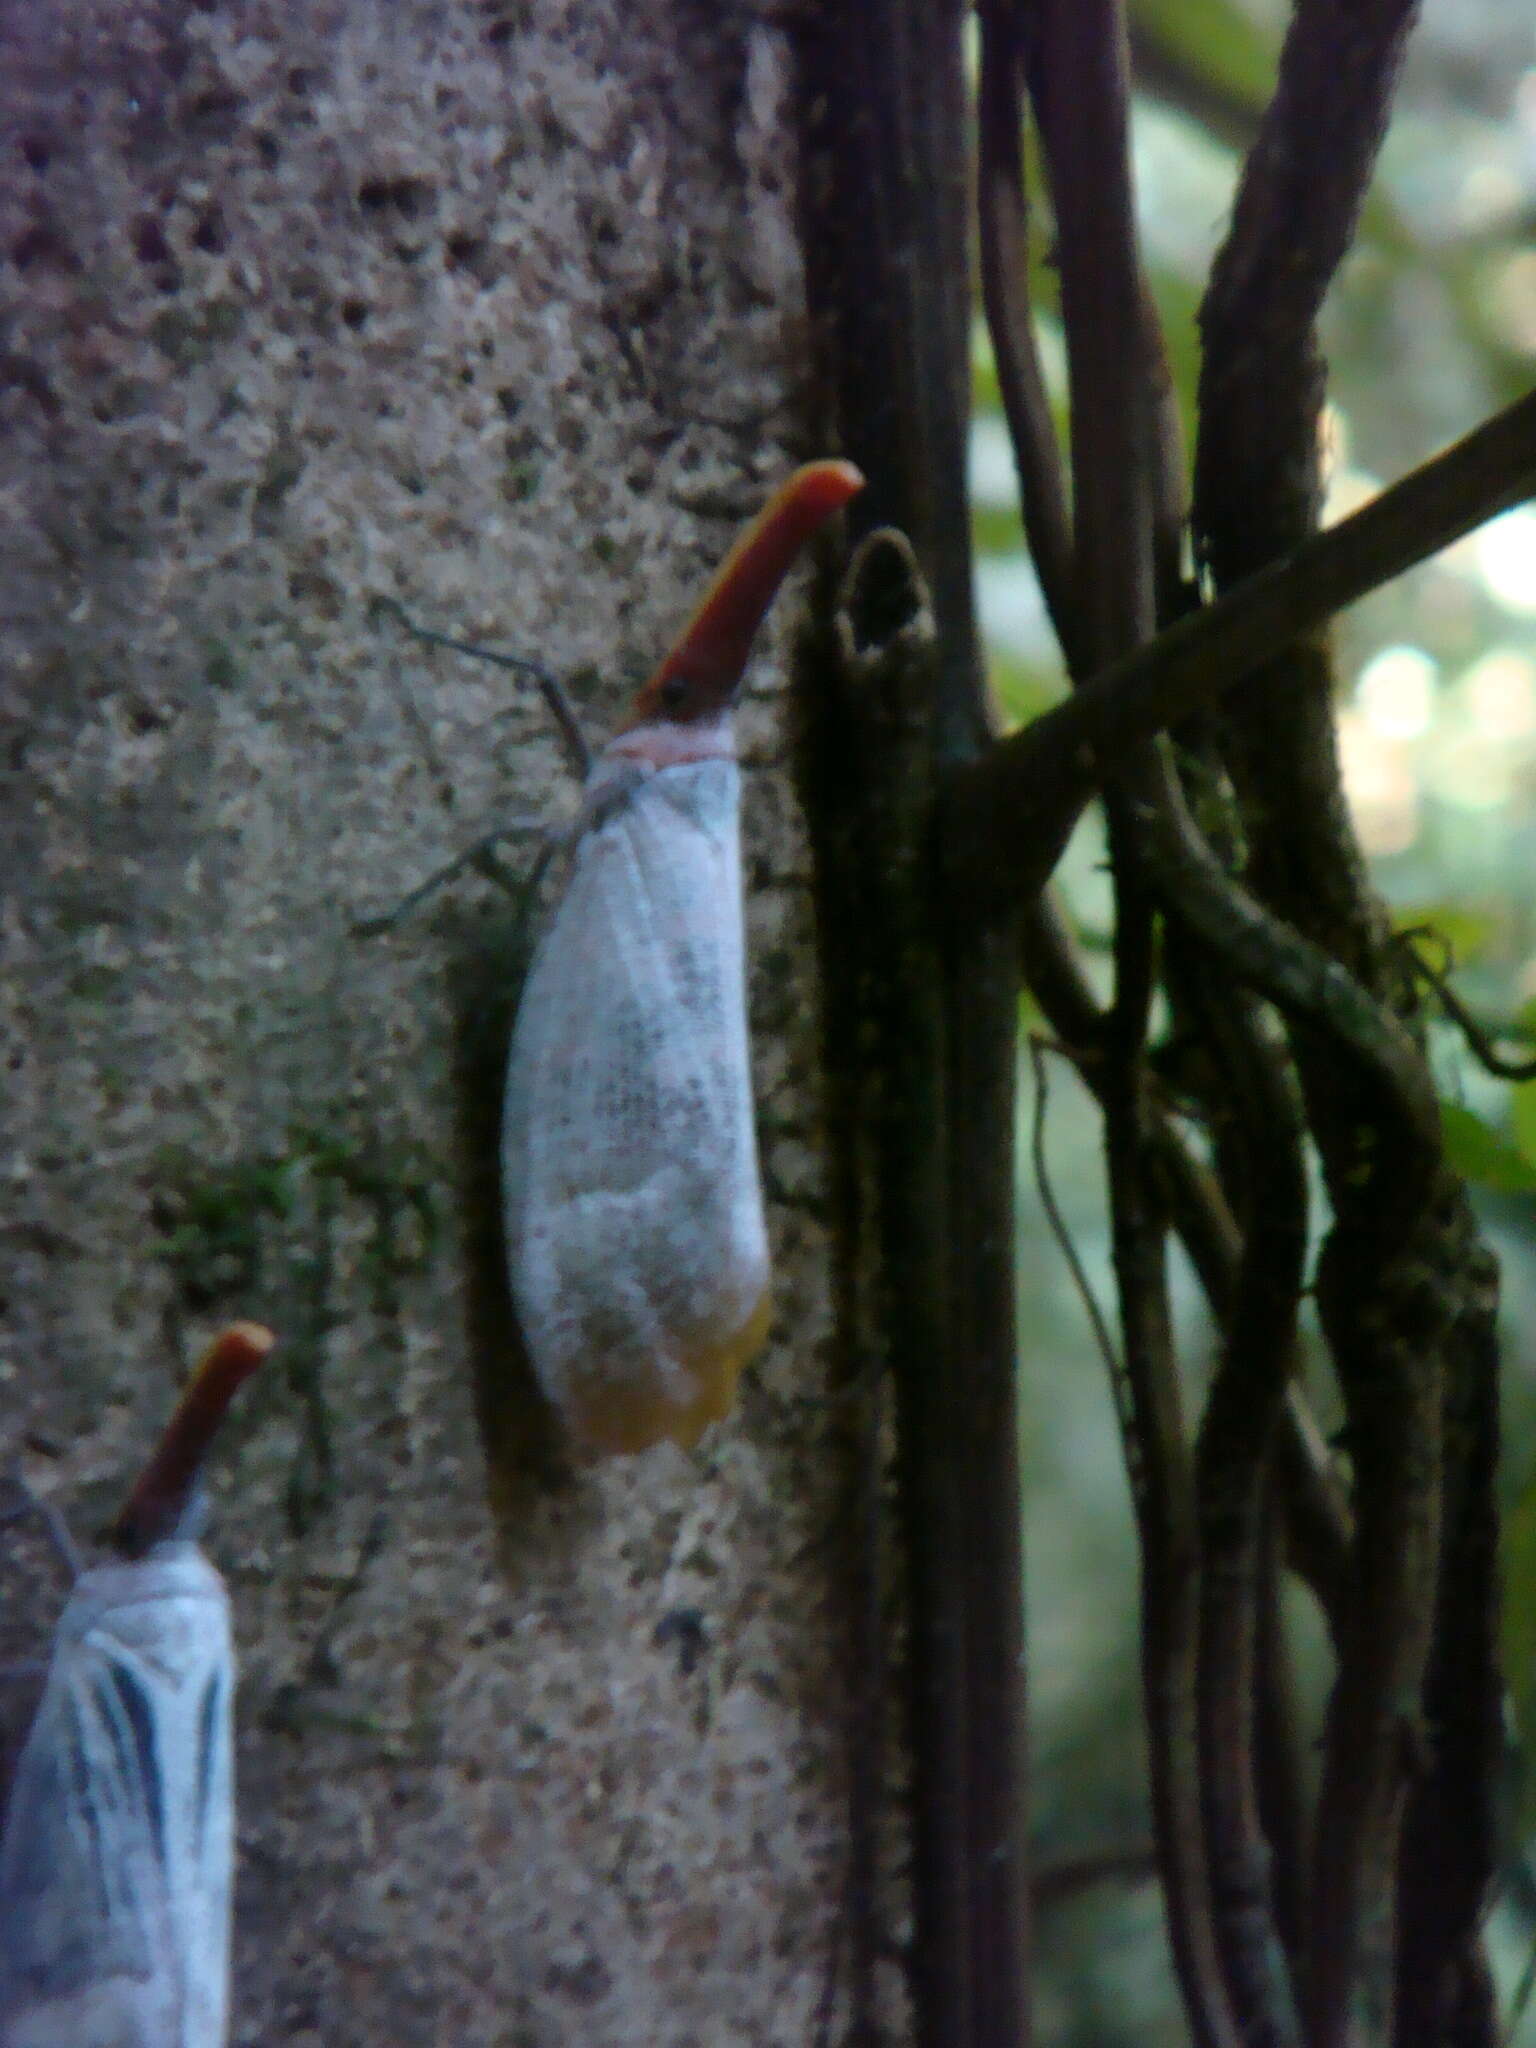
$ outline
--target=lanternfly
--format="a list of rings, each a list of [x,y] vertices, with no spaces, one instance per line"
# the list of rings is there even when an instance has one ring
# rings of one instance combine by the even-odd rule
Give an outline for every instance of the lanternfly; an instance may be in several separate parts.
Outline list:
[[[221,2048],[226,2039],[233,1838],[232,1710],[234,1679],[228,1600],[222,1580],[194,1541],[200,1464],[234,1394],[274,1345],[271,1332],[246,1322],[226,1330],[208,1350],[111,1534],[119,1558],[81,1574],[59,1620],[42,1700],[20,1758],[0,1839],[0,2048]]]
[[[683,635],[637,697],[628,720],[591,766],[556,908],[534,956],[513,1033],[505,1100],[503,1186],[510,1283],[529,1352],[541,1381],[579,1445],[594,1453],[632,1453],[668,1438],[686,1447],[729,1408],[740,1369],[764,1340],[769,1318],[769,1261],[756,1149],[745,1014],[739,792],[731,709],[756,630],[803,543],[863,485],[851,464],[824,460],[796,471],[733,548]]]

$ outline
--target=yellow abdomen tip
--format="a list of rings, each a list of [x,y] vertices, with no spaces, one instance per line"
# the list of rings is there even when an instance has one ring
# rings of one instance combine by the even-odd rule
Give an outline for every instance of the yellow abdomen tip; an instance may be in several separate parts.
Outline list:
[[[752,1313],[724,1343],[712,1343],[680,1358],[693,1390],[679,1400],[656,1372],[648,1380],[620,1383],[604,1377],[599,1368],[574,1391],[564,1413],[572,1435],[583,1451],[594,1457],[632,1455],[669,1441],[688,1451],[694,1448],[709,1425],[724,1418],[731,1408],[740,1372],[762,1347],[771,1321],[771,1297],[766,1289]]]

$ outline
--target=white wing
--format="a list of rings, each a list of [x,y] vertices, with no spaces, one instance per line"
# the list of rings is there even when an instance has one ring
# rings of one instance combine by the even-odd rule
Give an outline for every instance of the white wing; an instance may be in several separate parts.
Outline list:
[[[226,1592],[219,1576],[192,1543],[160,1544],[140,1562],[107,1565],[82,1575],[61,1617],[43,1697],[19,1762],[0,1843],[0,2048],[221,2048],[225,2040],[233,1837],[232,1742],[233,1663]]]
[[[711,1390],[711,1377],[733,1376],[765,1317],[768,1258],[757,1163],[744,1004],[738,772],[733,761],[714,759],[659,769],[581,836],[563,897],[530,969],[511,1046],[504,1129],[504,1188],[511,1282],[531,1356],[548,1392],[580,1433],[606,1448],[630,1448],[669,1435],[688,1442],[730,1397]],[[655,1408],[655,1428],[608,1427],[603,1416],[616,1403],[619,1410]]]

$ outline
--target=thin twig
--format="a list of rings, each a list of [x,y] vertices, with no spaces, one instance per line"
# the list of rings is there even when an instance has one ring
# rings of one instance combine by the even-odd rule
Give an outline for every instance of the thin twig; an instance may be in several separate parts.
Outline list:
[[[1438,1345],[1446,1333],[1447,1301],[1427,1291],[1424,1278],[1441,1264],[1433,1210],[1442,1170],[1438,1111],[1429,1074],[1403,1025],[1319,947],[1287,928],[1222,875],[1175,796],[1147,815],[1146,846],[1158,883],[1236,974],[1280,1003],[1310,1046],[1325,1045],[1336,1081],[1348,1084],[1357,1150],[1334,1159],[1336,1219],[1320,1267],[1320,1308],[1349,1404],[1358,1501],[1357,1569],[1340,1674],[1330,1708],[1322,1810],[1330,1819],[1316,1831],[1311,1957],[1325,1950],[1340,1972],[1327,1981],[1329,1999],[1340,1999],[1363,1900],[1391,1877],[1383,1862],[1398,1816],[1389,1794],[1402,1781],[1401,1704],[1421,1682],[1431,1628],[1424,1580],[1436,1538],[1436,1501],[1424,1499],[1425,1475],[1436,1484],[1440,1435]],[[1369,1873],[1362,1843],[1334,1839],[1354,1819],[1377,1830]],[[1286,2039],[1284,2009],[1270,2001],[1266,2038]],[[1319,1931],[1320,1896],[1330,1897],[1341,1918],[1326,1931]],[[1316,2009],[1333,2023],[1336,2008],[1313,1986]],[[1376,1600],[1360,1602],[1357,1588],[1369,1581],[1380,1590]],[[1406,1674],[1387,1694],[1386,1674]]]
[[[1451,987],[1445,974],[1430,964],[1419,948],[1410,944],[1408,948],[1416,973],[1432,990],[1447,1015],[1461,1032],[1476,1061],[1492,1076],[1517,1083],[1536,1079],[1536,1057],[1526,1060],[1515,1060],[1499,1052],[1493,1038],[1473,1016]],[[1407,940],[1414,935],[1404,933],[1399,936]]]
[[[993,846],[989,864],[970,878],[980,897],[1002,890],[1033,896],[1052,869],[1083,807],[1133,745],[1225,694],[1257,667],[1343,609],[1536,491],[1536,392],[1532,392],[1380,494],[1371,503],[1232,588],[1214,603],[1175,623],[1151,643],[1104,665],[1068,699],[995,746],[982,762],[954,771],[949,799],[975,821],[978,837]]]
[[[1445,1361],[1443,1513],[1434,1637],[1423,1693],[1424,1726],[1432,1732],[1427,1769],[1411,1783],[1403,1829],[1397,1897],[1398,1977],[1394,2020],[1399,2048],[1413,2048],[1426,2039],[1452,2040],[1461,2048],[1489,2048],[1496,2035],[1495,1999],[1480,1925],[1493,1871],[1504,1854],[1505,1827],[1501,1796],[1505,1739],[1500,1651],[1502,1617],[1498,1494],[1500,1372],[1498,1263],[1464,1197],[1459,1197],[1445,1226],[1461,1309],[1442,1349]]]
[[[1287,1502],[1285,1491],[1275,1483],[1277,1464],[1272,1458],[1267,1476],[1255,1653],[1254,1691],[1256,1696],[1254,1758],[1257,1801],[1263,1836],[1269,1851],[1269,1887],[1274,1925],[1296,1981],[1303,1971],[1306,1922],[1307,1826],[1310,1816],[1305,1783],[1300,1710],[1293,1657],[1282,1596]]]
[[[1374,1030],[1359,999],[1353,1034],[1320,1017],[1292,1037],[1335,1216],[1318,1267],[1318,1307],[1346,1406],[1357,1538],[1352,1595],[1325,1731],[1309,1908],[1306,2002],[1312,2048],[1339,2048],[1358,2031],[1389,2031],[1397,1858],[1410,1751],[1432,1641],[1443,1479],[1443,1348],[1455,1318],[1456,1292],[1438,1123],[1429,1077],[1411,1044],[1394,1074],[1354,1064],[1369,1038],[1403,1037],[1387,1003],[1385,920],[1373,896],[1345,805],[1337,765],[1331,664],[1320,645],[1299,646],[1276,642],[1250,689],[1223,706],[1224,755],[1240,795],[1251,844],[1245,882],[1253,897],[1346,972],[1377,1015]],[[1203,345],[1195,521],[1198,552],[1222,590],[1307,540],[1319,520],[1322,484],[1317,431],[1326,380],[1316,315],[1353,236],[1384,128],[1415,0],[1297,0],[1280,61],[1276,90],[1242,176],[1229,233],[1214,265],[1201,314]],[[1412,2041],[1441,2039],[1440,2026],[1420,2024]],[[1378,1084],[1362,1099],[1357,1080],[1370,1071]]]
[[[1271,1853],[1259,1812],[1256,1755],[1257,1664],[1270,1452],[1295,1352],[1295,1325],[1307,1247],[1305,1120],[1296,1080],[1273,1022],[1245,992],[1231,988],[1224,961],[1200,948],[1182,993],[1222,1068],[1224,1113],[1234,1131],[1244,1196],[1245,1233],[1234,1294],[1198,1437],[1196,1468],[1201,1540],[1199,1695],[1202,1801],[1217,1941],[1245,2042],[1299,2043],[1294,1991],[1286,1971],[1270,1879]]]
[[[980,268],[983,299],[1003,407],[1018,472],[1022,517],[1031,558],[1060,644],[1074,666],[1079,642],[1073,584],[1073,543],[1062,461],[1034,335],[1028,292],[1028,213],[1022,156],[1021,27],[1015,0],[983,0],[978,114],[980,158],[978,173]]]
[[[1105,1149],[1125,1373],[1132,1403],[1132,1479],[1141,1545],[1141,1640],[1152,1799],[1171,1945],[1195,2040],[1203,2048],[1235,2048],[1237,2037],[1212,1936],[1200,1814],[1195,1696],[1197,1547],[1192,1477],[1168,1298],[1165,1227],[1148,1168],[1145,1043],[1156,964],[1155,905],[1140,856],[1145,817],[1162,801],[1157,762],[1144,737],[1117,757],[1107,810],[1116,893],[1115,990],[1104,1046]],[[1069,368],[1076,608],[1086,669],[1129,659],[1156,633],[1153,459],[1164,478],[1153,427],[1143,287],[1131,196],[1127,43],[1121,0],[1044,0],[1035,11],[1031,83],[1051,184]],[[1013,852],[1035,871],[1007,879],[1033,893],[1060,850],[1045,843],[1067,810],[1036,784],[1056,815],[1023,835],[992,814],[994,863]]]
[[[1407,1029],[1320,947],[1289,928],[1226,875],[1192,819],[1181,795],[1170,779],[1162,806],[1144,818],[1148,860],[1161,891],[1238,980],[1268,997],[1287,1018],[1324,1037],[1352,1069],[1351,1087],[1385,1128],[1373,1166],[1381,1184],[1374,1189],[1377,1227],[1384,1235],[1417,1213],[1441,1164],[1440,1119],[1433,1082]]]
[[[1036,1187],[1049,1228],[1065,1260],[1090,1323],[1096,1345],[1108,1375],[1117,1414],[1129,1441],[1130,1403],[1113,1337],[1058,1203],[1051,1180],[1045,1148],[1045,1136],[1048,1099],[1048,1078],[1044,1057],[1046,1051],[1064,1052],[1061,1046],[1033,1032],[1028,1039],[1035,1088],[1031,1125],[1031,1152]]]
[[[1195,492],[1201,549],[1223,586],[1302,538],[1315,522],[1319,491],[1316,428],[1325,372],[1316,335],[1317,314],[1354,234],[1383,133],[1404,45],[1415,13],[1414,0],[1365,0],[1344,9],[1327,0],[1305,0],[1296,8],[1281,56],[1275,91],[1242,175],[1228,236],[1214,263],[1200,316],[1203,345]]]
[[[1350,1521],[1326,1443],[1300,1388],[1293,1380],[1287,1389],[1279,1441],[1279,1471],[1286,1497],[1289,1561],[1314,1592],[1336,1638],[1341,1627],[1351,1539]],[[1220,1184],[1164,1108],[1153,1108],[1148,1135],[1149,1152],[1172,1223],[1219,1320],[1229,1315],[1236,1288],[1242,1239]],[[1048,891],[1025,920],[1024,975],[1066,1055],[1096,1099],[1103,1085],[1101,1046],[1105,1020],[1060,915]]]

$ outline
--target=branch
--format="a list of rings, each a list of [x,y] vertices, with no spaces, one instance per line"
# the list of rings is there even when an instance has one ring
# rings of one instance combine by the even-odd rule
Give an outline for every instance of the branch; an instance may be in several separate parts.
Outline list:
[[[1286,1497],[1274,1484],[1276,1465],[1272,1460],[1261,1562],[1261,1581],[1255,1650],[1255,1761],[1259,1817],[1270,1852],[1270,1886],[1275,1927],[1295,1975],[1302,1970],[1306,1926],[1307,1826],[1310,1818],[1303,1755],[1302,1714],[1282,1597]]]
[[[1432,965],[1413,942],[1414,932],[1400,935],[1406,945],[1416,972],[1432,990],[1447,1016],[1462,1034],[1473,1057],[1490,1075],[1517,1083],[1536,1079],[1536,1059],[1515,1060],[1500,1052],[1494,1034],[1484,1028],[1451,987],[1446,974]]]
[[[1414,0],[1301,0],[1284,44],[1276,90],[1243,174],[1229,233],[1216,260],[1200,314],[1203,342],[1193,524],[1196,550],[1221,591],[1304,541],[1318,525],[1322,487],[1318,429],[1326,381],[1315,317],[1353,235],[1379,144]],[[1247,820],[1251,850],[1247,881],[1257,895],[1377,989],[1382,927],[1342,791],[1335,733],[1333,665],[1324,646],[1282,647],[1242,697],[1224,705],[1218,735]],[[1326,1154],[1328,1116],[1317,1132]]]
[[[1470,2048],[1499,2039],[1487,1962],[1479,1947],[1488,1880],[1500,1850],[1504,1696],[1500,1659],[1501,1598],[1497,1485],[1500,1381],[1497,1260],[1477,1239],[1472,1215],[1463,1209],[1458,1219],[1467,1239],[1463,1310],[1446,1345],[1444,1521],[1434,1643],[1425,1685],[1424,1716],[1430,1739],[1429,1769],[1409,1793],[1397,1896],[1398,1940],[1395,2039],[1398,2048],[1436,2040]]]
[[[1319,1308],[1346,1404],[1358,1537],[1353,1597],[1327,1722],[1310,1906],[1308,2022],[1315,2048],[1342,2048],[1365,2007],[1374,2022],[1390,2002],[1393,1898],[1407,1757],[1430,1651],[1442,1480],[1441,1346],[1455,1318],[1458,1256],[1446,1225],[1452,1205],[1433,1134],[1417,1145],[1388,1093],[1363,1105],[1336,1066],[1336,1039],[1327,1032],[1295,1040],[1336,1218],[1319,1267]],[[1216,261],[1200,319],[1205,346],[1196,473],[1196,545],[1222,589],[1311,535],[1322,493],[1316,432],[1326,375],[1316,332],[1317,310],[1355,231],[1414,8],[1413,0],[1364,0],[1352,7],[1300,0],[1283,50],[1276,92],[1243,175],[1230,234]],[[1387,985],[1382,916],[1369,887],[1338,779],[1331,665],[1321,648],[1291,646],[1223,718],[1224,751],[1251,827],[1253,893],[1350,970],[1364,993]],[[1393,1159],[1407,1160],[1419,1184],[1407,1186]]]
[[[835,410],[821,437],[856,458],[869,480],[853,527],[904,529],[932,594],[923,734],[882,732],[878,705],[837,706],[801,749],[815,849],[829,1097],[837,1089],[840,1173],[863,1173],[839,1238],[855,1280],[875,1275],[874,1298],[857,1305],[896,1368],[900,1514],[907,1555],[914,1750],[913,1979],[918,2039],[945,2048],[1012,2048],[1028,2032],[1029,1914],[1016,1367],[1011,1144],[1017,1015],[1016,944],[1006,903],[990,922],[950,914],[946,843],[881,810],[933,746],[944,761],[973,757],[993,744],[991,713],[974,625],[966,471],[970,331],[968,91],[963,0],[869,0],[868,6],[801,9],[795,19],[806,294],[821,397]],[[887,914],[907,948],[900,958],[871,929]],[[962,828],[953,842],[965,870],[980,856]],[[848,609],[862,631],[867,585]]]
[[[1129,1468],[1142,1552],[1141,1642],[1152,1800],[1171,1947],[1196,2040],[1204,2048],[1229,2048],[1237,2039],[1211,1931],[1200,1811],[1195,1687],[1197,1552],[1192,1478],[1167,1291],[1165,1218],[1149,1166],[1146,1031],[1157,962],[1154,905],[1139,852],[1145,819],[1160,801],[1159,763],[1146,745],[1125,750],[1108,812],[1116,900],[1115,997],[1103,1037],[1102,1088],[1114,1266],[1119,1291]],[[1165,447],[1154,422],[1155,398],[1132,203],[1128,134],[1128,53],[1121,0],[1047,0],[1038,8],[1030,80],[1051,180],[1069,366],[1075,570],[1071,664],[1088,670],[1132,653],[1155,632],[1154,513],[1168,498]],[[1006,870],[1010,850],[989,819],[994,862]]]
[[[1298,1085],[1272,1015],[1231,984],[1220,957],[1170,941],[1170,976],[1181,952],[1194,953],[1178,992],[1222,1070],[1221,1109],[1234,1128],[1245,1206],[1245,1232],[1234,1298],[1198,1437],[1196,1467],[1201,1544],[1199,1710],[1202,1796],[1216,1936],[1245,2042],[1299,2043],[1299,2026],[1274,1904],[1270,1847],[1259,1809],[1257,1756],[1258,1653],[1271,1451],[1295,1354],[1295,1328],[1307,1247],[1305,1118]],[[1287,1813],[1285,1834],[1295,1837],[1297,1816]]]
[[[1325,1440],[1295,1380],[1288,1385],[1280,1426],[1277,1468],[1286,1508],[1287,1562],[1313,1591],[1336,1640],[1342,1625],[1351,1538],[1349,1518]],[[1218,1179],[1194,1151],[1170,1115],[1158,1109],[1147,1136],[1162,1200],[1218,1321],[1227,1319],[1235,1296],[1242,1240]],[[1024,976],[1062,1048],[1072,1057],[1083,1083],[1098,1100],[1103,1086],[1103,1015],[1049,893],[1028,912],[1023,929]]]
[[[1060,644],[1074,667],[1079,636],[1075,612],[1073,545],[1065,479],[1031,319],[1028,288],[1028,214],[1022,155],[1021,28],[1014,0],[982,0],[978,194],[981,285],[1002,402],[1018,472],[1022,515],[1028,549]]]
[[[1431,1077],[1407,1028],[1321,948],[1283,923],[1226,874],[1190,816],[1171,775],[1162,805],[1142,818],[1146,857],[1161,894],[1212,950],[1234,981],[1267,996],[1288,1019],[1323,1042],[1353,1094],[1358,1120],[1373,1119],[1368,1157],[1343,1161],[1341,1171],[1369,1178],[1374,1201],[1372,1235],[1389,1242],[1417,1219],[1441,1164],[1440,1117]]]
[[[1050,1041],[1033,1032],[1028,1039],[1034,1088],[1031,1128],[1031,1154],[1036,1190],[1047,1225],[1067,1268],[1082,1305],[1109,1382],[1112,1400],[1125,1437],[1127,1464],[1131,1467],[1130,1404],[1111,1331],[1056,1196],[1050,1175],[1045,1143],[1049,1096],[1049,1075],[1044,1053],[1053,1048]],[[1071,1058],[1071,1048],[1059,1047],[1066,1057]]]
[[[995,746],[981,762],[953,772],[946,800],[971,818],[978,841],[995,852],[967,878],[983,899],[1003,888],[1028,898],[1043,886],[1085,804],[1101,789],[1129,748],[1219,698],[1268,659],[1348,606],[1536,491],[1536,396],[1535,391],[1512,404],[1337,525],[1316,535],[1138,650],[1106,665],[1067,700]]]
[[[1128,148],[1128,52],[1119,0],[1047,0],[1035,11],[1038,42],[1030,78],[1051,180],[1071,392],[1071,451],[1076,573],[1075,615],[1081,623],[1084,666],[1097,667],[1149,639],[1153,622],[1148,442],[1142,407],[1142,332],[1144,311],[1131,196]]]
[[[942,635],[935,728],[941,754],[963,756],[986,741],[988,712],[974,619],[966,458],[969,388],[970,285],[965,258],[969,229],[968,97],[961,43],[965,10],[954,0],[870,0],[860,8],[812,7],[797,12],[798,87],[804,136],[801,180],[807,299],[818,353],[825,417],[818,422],[818,443],[847,451],[868,479],[847,523],[853,541],[886,522],[905,531],[921,565]]]
[[[966,1727],[962,1629],[965,1555],[953,1459],[929,1455],[954,1390],[945,1334],[942,1018],[921,862],[931,760],[929,734],[939,655],[936,626],[907,543],[864,540],[817,644],[804,650],[815,665],[799,695],[801,782],[815,861],[832,1199],[837,1378],[867,1410],[888,1381],[897,1411],[896,1448],[912,1755],[913,1966],[920,2041],[972,2045],[967,1947],[967,1808],[954,1789],[964,1783]],[[860,1744],[850,1757],[850,2041],[872,2040],[879,1935],[871,1899],[884,1763]],[[860,1552],[850,1571],[854,1703],[868,1729],[883,1705],[872,1669],[884,1655],[869,1634],[881,1560]],[[864,1527],[869,1488],[885,1478],[861,1469],[856,1438],[847,1494],[849,1521]]]
[[[1157,766],[1162,788],[1156,811],[1141,825],[1140,852],[1167,915],[1165,982],[1178,1026],[1189,1024],[1212,1058],[1208,1116],[1223,1179],[1236,1190],[1244,1217],[1243,1238],[1222,1320],[1222,1344],[1196,1443],[1195,1486],[1200,1559],[1196,1669],[1200,1798],[1213,1926],[1228,1993],[1244,2040],[1274,2048],[1299,2048],[1299,2024],[1292,1975],[1300,1954],[1299,1915],[1280,1911],[1277,1875],[1299,1896],[1303,1801],[1284,1735],[1286,1661],[1277,1606],[1271,1456],[1295,1359],[1296,1316],[1307,1246],[1305,1115],[1290,1053],[1270,1014],[1232,979],[1232,963],[1197,934],[1216,917],[1224,927],[1240,914],[1239,889],[1220,870],[1238,871],[1243,836],[1233,794],[1205,733],[1190,732],[1180,778],[1164,748]],[[1160,625],[1190,609],[1181,560],[1187,512],[1181,418],[1155,309],[1144,288],[1144,349],[1148,360],[1155,586]],[[1181,780],[1216,770],[1204,795],[1212,821],[1198,830],[1187,813]],[[1192,844],[1208,836],[1211,855],[1170,874],[1160,852],[1171,838]]]
[[[1308,0],[1298,7],[1282,53],[1276,90],[1243,173],[1229,234],[1216,260],[1200,315],[1204,356],[1199,392],[1200,431],[1196,462],[1196,526],[1199,545],[1223,587],[1300,540],[1316,523],[1319,488],[1316,429],[1325,373],[1314,329],[1319,307],[1351,242],[1374,164],[1416,0],[1359,0],[1351,6]]]

